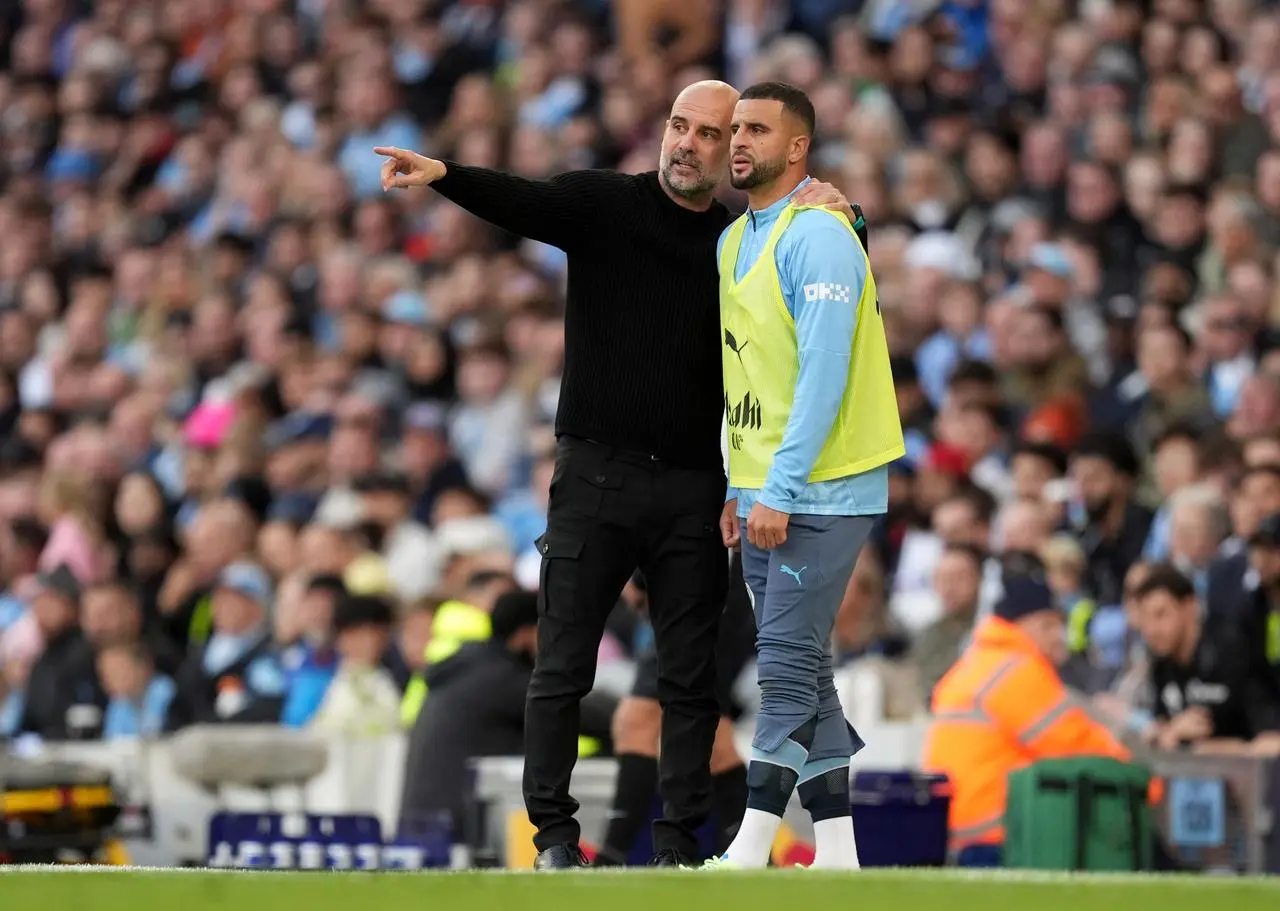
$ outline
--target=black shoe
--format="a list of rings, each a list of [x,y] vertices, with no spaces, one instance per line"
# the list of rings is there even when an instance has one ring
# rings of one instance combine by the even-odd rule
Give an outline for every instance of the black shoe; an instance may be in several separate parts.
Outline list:
[[[666,848],[656,853],[650,861],[648,865],[652,867],[681,868],[691,868],[697,865],[680,851],[674,848]]]
[[[548,870],[580,868],[589,866],[577,843],[564,843],[539,852],[534,863],[534,870]]]

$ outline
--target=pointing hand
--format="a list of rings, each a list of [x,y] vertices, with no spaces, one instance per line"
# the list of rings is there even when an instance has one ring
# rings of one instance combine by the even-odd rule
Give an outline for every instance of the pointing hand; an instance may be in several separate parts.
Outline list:
[[[411,151],[392,147],[375,147],[375,154],[386,157],[387,161],[382,165],[381,181],[384,192],[396,188],[411,188],[427,186],[445,175],[446,167],[442,162]]]

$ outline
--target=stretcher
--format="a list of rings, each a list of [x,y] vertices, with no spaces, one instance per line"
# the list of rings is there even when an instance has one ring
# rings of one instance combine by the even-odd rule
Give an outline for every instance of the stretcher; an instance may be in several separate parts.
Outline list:
[[[50,864],[61,863],[123,865],[128,863],[127,853],[114,835],[114,826],[121,810],[109,773],[92,767],[66,762],[40,762],[21,759],[0,753],[0,864]]]

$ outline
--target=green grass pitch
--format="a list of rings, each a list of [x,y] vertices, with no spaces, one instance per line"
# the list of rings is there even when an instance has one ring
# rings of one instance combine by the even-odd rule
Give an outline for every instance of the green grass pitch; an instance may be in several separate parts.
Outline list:
[[[877,870],[846,874],[827,874],[798,870],[771,870],[759,872],[599,871],[547,875],[491,872],[435,873],[295,873],[199,871],[162,871],[90,868],[0,868],[0,907],[17,911],[150,911],[363,911],[367,909],[467,911],[681,911],[686,908],[713,911],[793,911],[797,909],[873,909],[877,911],[995,911],[1006,908],[1022,911],[1213,911],[1215,904],[1234,911],[1280,908],[1280,879],[1079,875],[1002,872]]]

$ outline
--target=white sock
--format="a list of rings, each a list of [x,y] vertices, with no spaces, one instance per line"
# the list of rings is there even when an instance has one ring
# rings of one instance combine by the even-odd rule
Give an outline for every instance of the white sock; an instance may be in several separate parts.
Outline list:
[[[761,810],[748,808],[745,812],[740,828],[725,855],[730,862],[737,867],[751,869],[767,867],[772,847],[782,821],[781,817]]]
[[[856,870],[860,868],[853,825],[851,816],[843,816],[814,822],[816,852],[812,867],[819,869]]]

